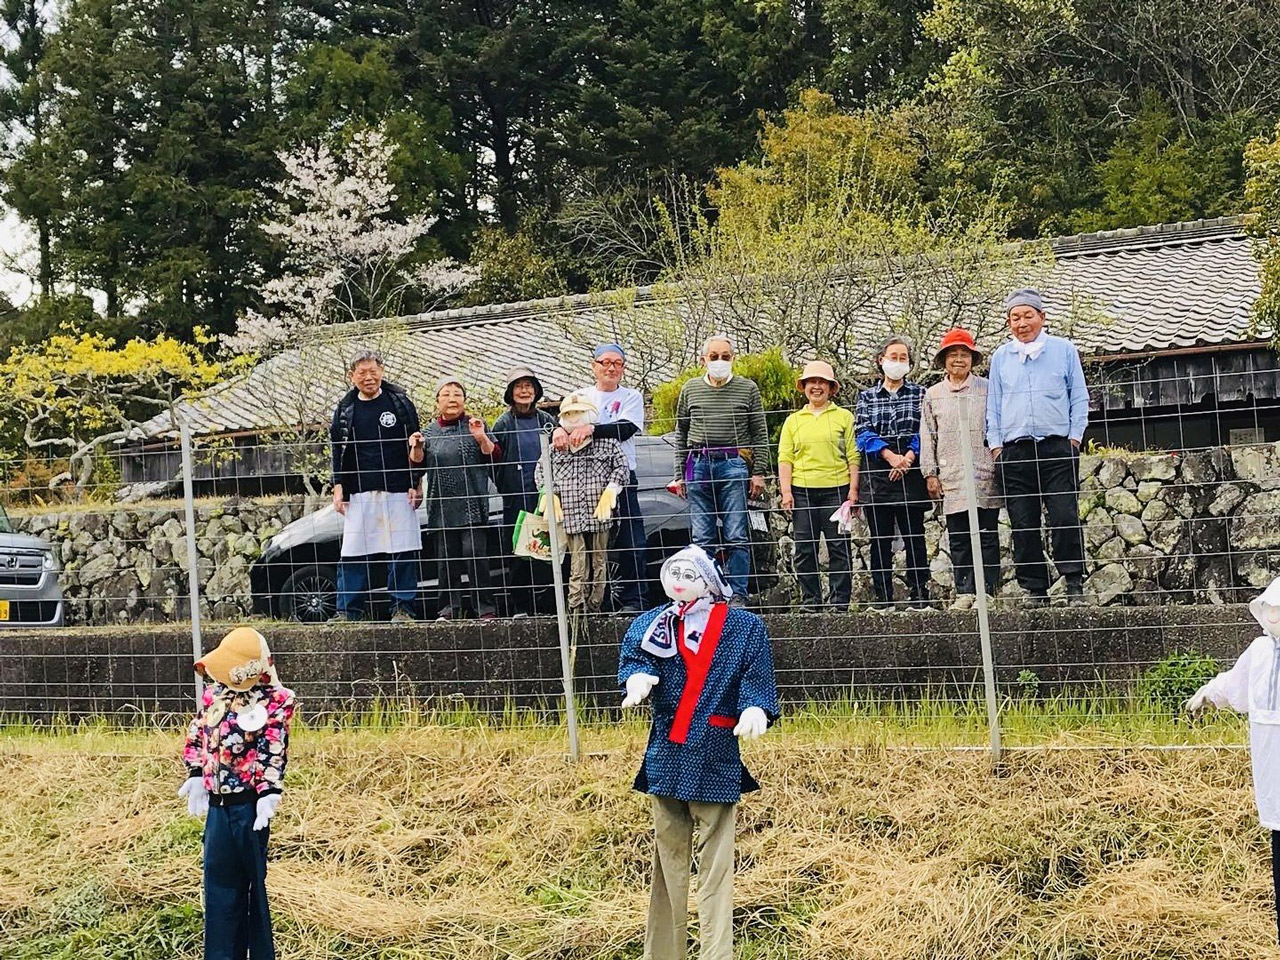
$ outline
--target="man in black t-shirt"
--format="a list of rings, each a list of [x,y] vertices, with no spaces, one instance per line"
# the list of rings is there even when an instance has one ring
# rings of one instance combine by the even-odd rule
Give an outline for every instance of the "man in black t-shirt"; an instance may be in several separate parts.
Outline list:
[[[424,446],[417,410],[403,389],[384,379],[383,359],[374,351],[357,352],[348,367],[352,388],[337,405],[331,426],[334,509],[345,517],[338,577],[338,619],[362,619],[369,585],[369,564],[371,557],[386,558],[388,591],[392,598],[394,620],[415,619],[417,599],[417,557],[421,542],[416,510],[422,501],[421,483]]]

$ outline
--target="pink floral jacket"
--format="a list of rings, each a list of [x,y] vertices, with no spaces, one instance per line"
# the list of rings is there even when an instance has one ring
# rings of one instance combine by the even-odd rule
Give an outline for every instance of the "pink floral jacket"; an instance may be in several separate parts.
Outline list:
[[[245,692],[236,692],[214,682],[204,688],[200,711],[190,724],[182,757],[191,777],[202,775],[206,789],[212,794],[229,795],[251,791],[259,795],[281,792],[288,754],[288,727],[296,704],[293,692],[281,686],[259,684]]]

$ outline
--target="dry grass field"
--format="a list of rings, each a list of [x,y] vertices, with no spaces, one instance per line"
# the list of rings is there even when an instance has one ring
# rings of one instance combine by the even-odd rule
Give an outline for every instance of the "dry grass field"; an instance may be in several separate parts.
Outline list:
[[[1212,749],[1167,753],[1125,749],[1012,753],[994,773],[984,754],[886,746],[813,724],[774,732],[748,749],[748,763],[766,787],[740,807],[736,923],[739,958],[866,958],[870,960],[1151,960],[1157,958],[1256,960],[1278,957],[1266,836],[1254,819],[1247,752]],[[269,882],[282,958],[603,960],[640,956],[650,850],[648,801],[628,788],[643,745],[643,725],[587,728],[585,761],[568,766],[558,730],[430,727],[299,731],[295,741],[284,804],[273,831]],[[183,774],[175,758],[179,734],[171,731],[0,737],[0,955],[9,960],[171,960],[199,956],[199,824],[173,794]]]

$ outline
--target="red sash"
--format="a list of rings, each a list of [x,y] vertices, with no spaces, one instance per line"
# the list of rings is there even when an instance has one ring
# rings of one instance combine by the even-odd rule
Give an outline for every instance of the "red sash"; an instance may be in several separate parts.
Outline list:
[[[696,653],[688,649],[684,642],[684,627],[683,620],[679,622],[676,639],[677,647],[686,667],[686,679],[668,737],[671,742],[681,744],[685,743],[698,702],[703,691],[716,648],[727,616],[728,603],[713,603],[705,632]]]

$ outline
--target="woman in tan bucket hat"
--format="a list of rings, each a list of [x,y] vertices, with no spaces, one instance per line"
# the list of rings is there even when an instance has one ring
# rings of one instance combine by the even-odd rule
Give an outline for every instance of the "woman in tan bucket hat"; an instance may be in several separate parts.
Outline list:
[[[802,612],[817,612],[824,604],[818,570],[819,539],[826,538],[830,568],[830,590],[825,605],[846,610],[851,598],[850,539],[831,516],[846,502],[856,505],[859,461],[855,439],[853,414],[832,400],[841,387],[830,364],[816,359],[806,364],[797,381],[797,389],[807,397],[808,404],[785,420],[779,443],[778,466],[782,509],[793,514],[796,571],[801,591]]]

